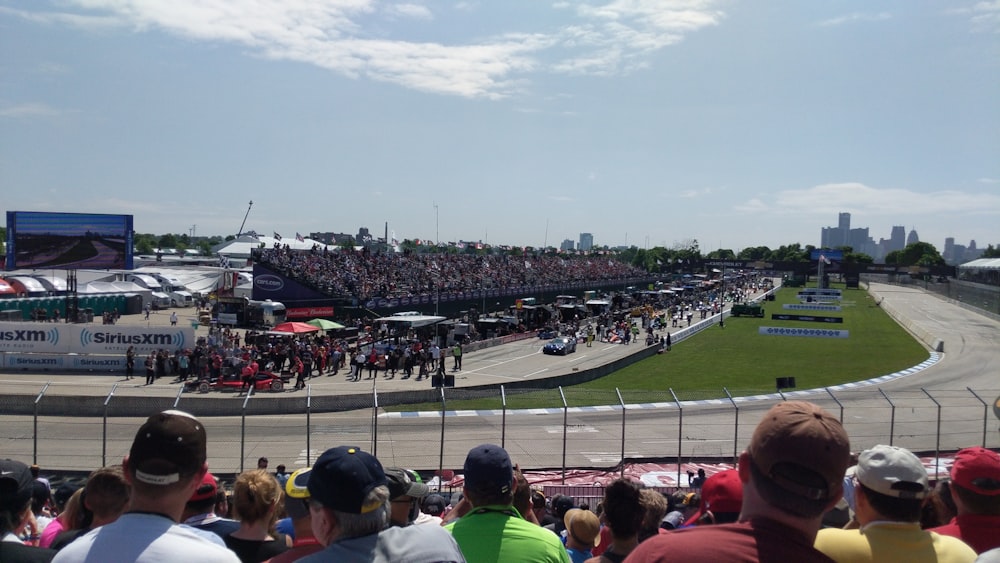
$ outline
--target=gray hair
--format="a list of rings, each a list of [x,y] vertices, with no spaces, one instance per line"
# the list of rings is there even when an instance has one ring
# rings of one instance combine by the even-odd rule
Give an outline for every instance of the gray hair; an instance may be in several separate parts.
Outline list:
[[[362,505],[366,506],[377,504],[378,508],[367,513],[357,514],[331,510],[337,521],[340,529],[339,539],[345,539],[366,536],[380,532],[388,526],[390,510],[389,499],[389,489],[385,486],[376,486],[366,496]]]

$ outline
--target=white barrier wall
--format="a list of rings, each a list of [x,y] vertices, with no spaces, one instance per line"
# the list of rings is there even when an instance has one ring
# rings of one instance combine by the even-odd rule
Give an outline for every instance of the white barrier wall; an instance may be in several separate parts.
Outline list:
[[[5,353],[0,353],[0,365],[6,371],[48,371],[53,372],[92,371],[125,372],[125,354],[118,356],[82,355],[68,354]],[[137,372],[141,366],[141,357],[137,357],[136,366]]]

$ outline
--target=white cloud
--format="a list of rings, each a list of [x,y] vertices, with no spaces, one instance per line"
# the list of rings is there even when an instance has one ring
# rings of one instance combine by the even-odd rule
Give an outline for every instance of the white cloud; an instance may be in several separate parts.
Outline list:
[[[855,23],[882,21],[890,19],[891,15],[885,12],[873,13],[865,13],[855,12],[818,22],[820,26],[836,26]]]
[[[59,115],[60,111],[45,104],[41,103],[24,103],[22,104],[12,105],[0,108],[0,117],[9,118],[22,118],[53,117]]]
[[[993,33],[1000,33],[1000,0],[974,2],[971,6],[949,10],[948,13],[964,16],[969,18],[973,31]]]
[[[936,216],[947,214],[1000,214],[1000,195],[971,193],[954,190],[943,190],[926,193],[897,188],[873,188],[860,183],[839,183],[822,185],[800,190],[787,190],[776,193],[771,203],[765,206],[770,212],[783,215],[809,215],[832,216],[843,211],[870,216],[909,217],[920,215]],[[760,200],[752,200],[742,205],[751,207],[761,205]]]
[[[563,202],[570,202],[575,201],[575,198],[568,196],[551,195],[546,198],[552,201]]]
[[[983,184],[996,184],[1000,183],[1000,179],[991,178],[985,177],[977,179],[979,180],[976,181]]]
[[[543,71],[604,76],[645,68],[647,54],[680,41],[684,35],[718,23],[724,15],[712,7],[719,0],[613,0],[601,3],[562,3],[548,7],[571,19],[562,27],[528,33],[520,30],[502,31],[468,44],[445,44],[407,40],[392,33],[394,20],[435,20],[432,10],[419,3],[385,4],[370,0],[238,0],[149,2],[140,0],[66,0],[59,5],[75,7],[78,13],[0,9],[35,23],[78,27],[91,30],[118,27],[140,32],[161,30],[191,39],[235,43],[251,48],[251,52],[270,58],[306,62],[353,78],[383,81],[425,92],[475,98],[498,99],[521,93],[530,74]],[[459,2],[449,8],[464,14],[479,7],[478,3]],[[543,55],[558,61],[548,66],[540,60]]]

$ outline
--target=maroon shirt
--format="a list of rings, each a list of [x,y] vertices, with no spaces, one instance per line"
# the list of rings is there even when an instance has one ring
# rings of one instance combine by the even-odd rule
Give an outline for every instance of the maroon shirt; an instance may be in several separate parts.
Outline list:
[[[686,561],[730,563],[741,562],[787,563],[794,561],[808,561],[812,563],[825,563],[834,561],[813,548],[814,539],[793,528],[772,520],[757,518],[747,522],[699,526],[670,531],[642,542],[626,559],[626,563],[644,563]]]
[[[962,540],[980,554],[991,549],[1000,547],[1000,516],[966,514],[957,516],[951,520],[948,524],[928,530],[940,534],[954,537]]]

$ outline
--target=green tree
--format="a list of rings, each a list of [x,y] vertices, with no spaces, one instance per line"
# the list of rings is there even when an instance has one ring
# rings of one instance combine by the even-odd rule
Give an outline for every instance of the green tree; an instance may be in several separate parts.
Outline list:
[[[903,250],[890,252],[885,259],[885,264],[892,264],[900,266],[941,266],[945,265],[944,259],[932,244],[925,242],[918,242],[906,246]]]
[[[995,248],[992,244],[989,244],[981,256],[983,258],[1000,258],[1000,247]]]
[[[134,237],[134,243],[135,249],[138,254],[153,254],[155,249],[157,248],[157,237],[152,234],[136,234]]]
[[[756,247],[750,247],[741,249],[737,257],[741,260],[768,260],[773,252],[766,246],[758,246]]]
[[[159,237],[158,242],[160,249],[175,248],[178,246],[178,240],[176,235],[172,234],[164,234]]]
[[[734,251],[730,249],[718,249],[710,252],[704,257],[708,259],[721,260],[736,260],[736,255]]]

